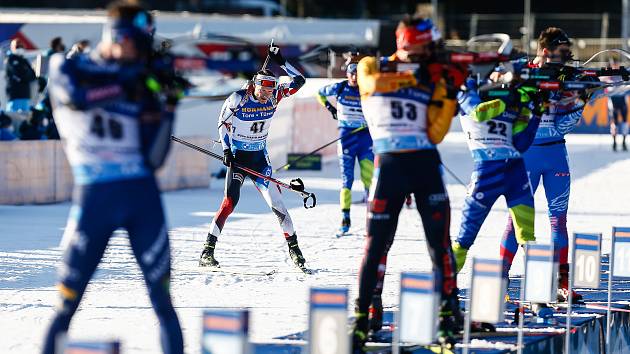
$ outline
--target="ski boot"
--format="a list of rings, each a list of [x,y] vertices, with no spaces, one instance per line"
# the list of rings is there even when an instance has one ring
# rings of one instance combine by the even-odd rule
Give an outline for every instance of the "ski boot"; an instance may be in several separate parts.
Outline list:
[[[220,267],[219,262],[215,259],[214,254],[215,246],[217,241],[217,237],[210,234],[208,234],[208,237],[201,255],[199,262],[199,266],[204,267]]]
[[[617,150],[617,145],[616,141],[613,141],[612,149],[615,153]]]
[[[341,237],[347,235],[351,226],[350,215],[349,209],[343,209],[342,212],[342,220],[341,225],[338,232],[336,233],[336,237]]]
[[[624,151],[628,151],[627,144],[626,146],[625,138],[622,142],[622,150]]]
[[[286,239],[289,249],[289,254],[291,258],[295,265],[301,269],[304,269],[305,260],[299,247],[296,234],[293,235],[287,238]]]
[[[340,237],[345,235],[348,234],[351,224],[350,218],[346,216],[344,216],[342,220],[340,228],[337,234],[337,237]]]
[[[569,264],[561,264],[559,267],[558,279],[558,283],[557,298],[558,302],[568,302],[569,294],[568,288],[569,270]],[[572,293],[572,304],[579,303],[583,301],[583,296],[573,290]]]
[[[372,298],[372,302],[371,306],[369,310],[369,327],[371,331],[376,332],[381,330],[383,325],[383,308],[382,299],[380,295],[374,295]]]
[[[455,337],[463,330],[464,322],[464,317],[459,306],[458,292],[457,288],[454,288],[450,295],[444,296],[441,303],[439,314],[439,319],[438,338],[440,343],[445,344],[450,344],[454,345]]]
[[[351,327],[352,349],[352,354],[365,354],[365,344],[368,339],[368,329],[369,325],[368,318],[368,314],[366,313],[355,312],[355,318]]]

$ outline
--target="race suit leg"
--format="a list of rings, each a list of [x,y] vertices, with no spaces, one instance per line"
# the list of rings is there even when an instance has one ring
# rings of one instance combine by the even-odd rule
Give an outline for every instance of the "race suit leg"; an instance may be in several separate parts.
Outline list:
[[[358,133],[360,138],[359,149],[357,153],[357,158],[359,162],[361,179],[365,189],[367,195],[370,188],[374,167],[374,156],[372,148],[373,142],[370,135],[369,136],[369,131],[365,130]]]
[[[240,190],[245,178],[245,172],[231,166],[227,169],[224,193],[224,197],[221,204],[212,221],[210,231],[208,234],[208,238],[212,237],[218,237],[221,233],[227,219],[230,214],[232,213],[238,202],[240,197]],[[251,163],[251,153],[246,151],[236,151],[235,156],[235,162],[240,165],[248,167]]]
[[[357,302],[358,312],[367,314],[378,280],[378,270],[379,264],[387,248],[391,244],[397,226],[398,218],[405,196],[408,192],[407,182],[410,177],[406,173],[402,156],[407,154],[386,154],[377,155],[375,159],[375,169],[370,194],[365,253],[360,269],[359,280],[359,297]]]
[[[498,197],[504,193],[506,183],[505,176],[507,167],[506,162],[502,161],[485,161],[476,163],[472,174],[468,192],[462,212],[462,218],[459,235],[453,245],[453,250],[457,265],[458,272],[462,269],[465,263],[468,250],[473,244],[479,232],[482,225]]]
[[[531,146],[523,155],[523,159],[529,178],[533,196],[535,194],[542,176],[543,172],[547,167],[545,152],[546,147]],[[513,218],[510,213],[505,231],[502,238],[500,251],[500,255],[503,261],[504,268],[504,272],[510,268],[519,245],[516,238],[515,228]]]
[[[152,177],[149,183],[142,184],[136,189],[137,197],[131,199],[132,213],[125,224],[125,228],[128,230],[130,243],[135,257],[142,271],[152,305],[160,324],[160,335],[163,352],[170,354],[183,354],[183,342],[182,333],[177,315],[172,305],[170,293],[170,269],[171,265],[170,250],[170,245],[162,206],[157,185]]]
[[[422,161],[423,168],[419,168],[417,163],[414,167],[416,173],[411,173],[414,182],[412,190],[416,201],[417,208],[421,217],[429,251],[434,268],[441,276],[441,293],[443,301],[457,290],[456,265],[452,250],[450,236],[450,204],[443,180],[440,156],[437,150],[424,150],[417,152],[418,156],[415,161]],[[407,163],[413,166],[411,160]]]
[[[66,335],[71,320],[78,307],[87,285],[102,257],[112,232],[122,224],[126,207],[127,193],[133,193],[133,189],[125,187],[126,181],[121,182],[103,183],[91,185],[76,186],[73,195],[73,203],[62,241],[64,249],[63,263],[60,267],[58,287],[61,298],[61,302],[57,309],[45,338],[43,354],[55,354],[59,340]]]
[[[514,235],[517,244],[523,244],[528,241],[534,241],[534,235],[535,215],[534,206],[534,196],[523,159],[515,159],[510,162],[508,171],[506,175],[507,186],[505,196],[511,220],[513,221]],[[503,267],[504,277],[508,277],[510,267],[515,253],[507,256],[502,246],[501,256],[504,261]]]
[[[276,217],[284,234],[285,239],[295,235],[295,232],[292,220],[287,209],[284,204],[279,186],[259,177],[250,176],[258,190]],[[259,156],[255,160],[253,164],[255,170],[266,176],[271,177],[272,169],[268,157],[267,152],[263,150],[259,152]]]
[[[339,163],[342,180],[342,186],[340,192],[340,204],[342,212],[344,218],[349,218],[349,213],[352,202],[352,196],[351,192],[354,179],[354,174],[355,160],[357,156],[357,150],[358,138],[356,134],[348,135],[353,129],[345,128],[339,128],[339,132],[340,136],[347,136],[344,138],[339,140],[338,147],[338,153]]]
[[[567,149],[563,143],[546,147],[548,159],[553,162],[543,174],[542,178],[548,205],[548,212],[551,229],[551,238],[559,265],[560,287],[564,289],[568,289],[568,273],[569,269],[568,260],[569,244],[567,228],[567,218],[570,190],[570,174]]]

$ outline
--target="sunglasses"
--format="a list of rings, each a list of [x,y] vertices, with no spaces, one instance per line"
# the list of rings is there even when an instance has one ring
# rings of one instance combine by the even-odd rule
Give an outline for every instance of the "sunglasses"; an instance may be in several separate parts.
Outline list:
[[[277,80],[276,82],[275,78],[270,77],[265,76],[261,77],[257,77],[255,80],[255,84],[262,87],[275,89],[277,85]]]

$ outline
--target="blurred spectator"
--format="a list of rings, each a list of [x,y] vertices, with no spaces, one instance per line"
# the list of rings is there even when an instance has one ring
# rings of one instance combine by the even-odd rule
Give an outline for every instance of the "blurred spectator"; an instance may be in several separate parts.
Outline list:
[[[34,110],[40,111],[42,116],[46,119],[48,123],[45,130],[45,135],[47,139],[54,140],[59,140],[60,138],[52,113],[52,107],[50,101],[48,93],[46,93],[40,102],[36,106]]]
[[[36,109],[32,107],[30,118],[26,120],[21,123],[19,128],[20,140],[47,140],[46,132],[48,125],[48,120],[45,116],[44,112]]]
[[[90,51],[90,44],[89,40],[84,39],[74,44],[66,56],[68,59],[76,56],[80,54],[87,53]]]
[[[50,48],[46,51],[46,56],[49,57],[56,53],[61,53],[65,52],[66,48],[61,37],[54,37],[50,42]]]
[[[628,149],[626,143],[626,137],[628,133],[628,128],[627,117],[628,113],[626,97],[625,93],[629,91],[621,91],[623,92],[612,93],[609,97],[608,102],[608,106],[610,118],[610,130],[613,140],[613,146],[612,144],[613,151],[617,151],[617,141],[616,136],[621,133],[622,136],[622,150],[627,151]]]
[[[23,56],[24,50],[24,46],[20,40],[16,38],[11,41],[10,50],[5,63],[6,91],[8,100],[6,108],[7,112],[17,112],[19,111],[28,112],[31,95],[31,83],[37,79],[34,71],[30,64]]]
[[[40,78],[43,78],[43,84],[45,84],[45,79],[48,74],[48,67],[50,58],[53,54],[65,52],[66,49],[61,37],[55,37],[50,40],[49,47],[43,54],[38,64],[39,66],[38,71]],[[41,88],[42,82],[40,82],[40,90]]]
[[[2,111],[0,111],[0,141],[9,141],[16,140],[17,138],[14,133],[14,129],[11,118]]]

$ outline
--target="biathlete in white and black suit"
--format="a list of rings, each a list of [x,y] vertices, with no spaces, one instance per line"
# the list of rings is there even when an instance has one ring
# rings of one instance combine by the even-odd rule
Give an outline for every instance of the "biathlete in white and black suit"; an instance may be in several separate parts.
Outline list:
[[[284,84],[278,84],[278,80],[270,70],[264,69],[257,73],[253,84],[230,95],[223,105],[219,119],[219,132],[224,154],[224,163],[228,168],[226,178],[225,195],[220,207],[213,219],[200,259],[199,266],[219,267],[219,263],[214,256],[216,243],[227,219],[237,205],[240,195],[240,189],[246,177],[251,179],[271,209],[277,217],[289,247],[289,253],[294,263],[299,267],[304,267],[305,260],[299,248],[292,220],[282,200],[279,187],[262,178],[252,175],[232,165],[233,162],[240,166],[246,167],[267,176],[271,176],[272,169],[267,152],[267,137],[273,116],[280,101],[296,93],[306,83],[303,75],[283,58],[278,47],[270,46],[269,55],[291,78],[291,82]]]

